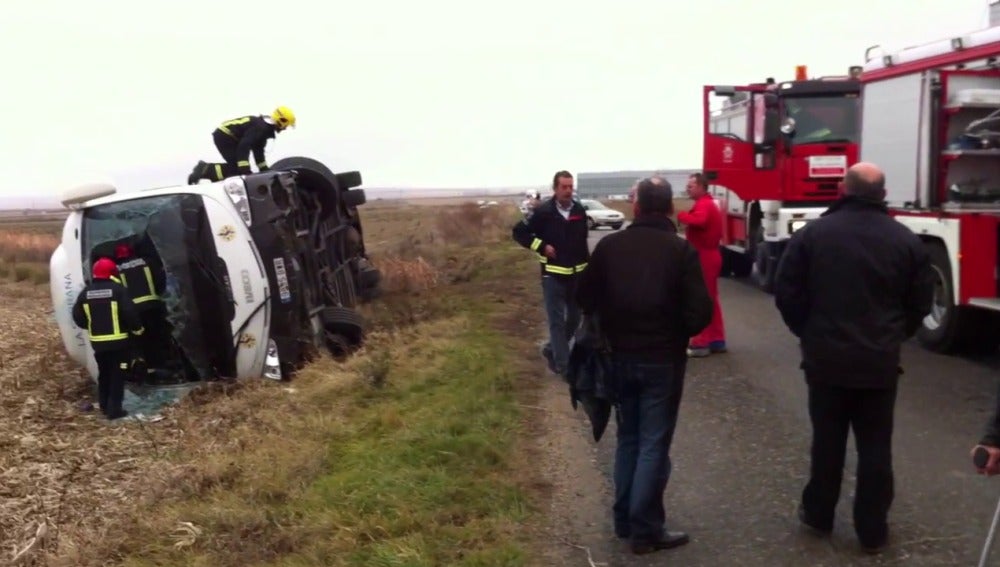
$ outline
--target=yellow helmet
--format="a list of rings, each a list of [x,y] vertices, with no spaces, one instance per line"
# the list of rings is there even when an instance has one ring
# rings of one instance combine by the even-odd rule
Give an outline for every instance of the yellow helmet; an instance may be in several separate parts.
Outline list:
[[[279,106],[274,111],[271,116],[281,129],[289,127],[295,127],[296,121],[294,113],[286,106]]]

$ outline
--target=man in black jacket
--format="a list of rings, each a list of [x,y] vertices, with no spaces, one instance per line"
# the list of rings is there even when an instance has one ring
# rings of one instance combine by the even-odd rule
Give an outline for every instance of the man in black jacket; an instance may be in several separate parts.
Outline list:
[[[803,492],[799,512],[799,520],[814,531],[824,534],[832,530],[836,504],[839,498],[849,428],[853,428],[858,453],[857,482],[853,512],[855,530],[864,551],[877,552],[888,543],[887,515],[894,496],[891,443],[902,342],[913,336],[933,303],[933,275],[925,246],[916,235],[889,215],[885,203],[885,175],[872,163],[852,165],[844,179],[841,198],[820,217],[792,235],[776,273],[775,302],[787,326],[799,338],[813,430],[810,479]]]
[[[663,496],[671,470],[670,449],[683,389],[689,339],[704,329],[712,319],[714,306],[703,277],[699,257],[692,245],[677,235],[676,227],[669,218],[673,211],[672,186],[660,177],[641,180],[636,191],[635,220],[626,230],[603,238],[596,246],[577,289],[577,300],[586,316],[595,315],[611,349],[619,408],[617,447],[614,470],[615,498],[613,509],[615,531],[619,537],[630,538],[633,552],[639,555],[688,543],[687,533],[666,531]]]
[[[213,141],[225,163],[208,163],[202,160],[196,164],[188,178],[188,185],[196,184],[202,179],[220,181],[228,177],[252,173],[250,158],[252,152],[256,163],[260,172],[268,171],[269,167],[265,159],[265,148],[269,139],[274,139],[278,133],[289,127],[295,127],[296,119],[290,108],[280,106],[270,115],[249,115],[225,121],[213,131]]]
[[[537,206],[529,217],[518,222],[512,229],[512,238],[522,246],[536,253],[540,264],[543,297],[549,328],[549,343],[542,349],[552,371],[565,377],[569,358],[569,342],[576,332],[580,323],[580,312],[573,299],[576,283],[579,275],[586,268],[589,257],[587,214],[582,205],[573,199],[573,176],[567,171],[558,171],[553,178],[553,197]]]

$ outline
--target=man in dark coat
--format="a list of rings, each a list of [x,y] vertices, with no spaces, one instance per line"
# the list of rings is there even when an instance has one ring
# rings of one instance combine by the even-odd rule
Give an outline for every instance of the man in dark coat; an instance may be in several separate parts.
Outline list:
[[[885,205],[885,176],[876,165],[861,162],[850,168],[842,185],[841,198],[819,218],[793,234],[779,264],[775,286],[775,302],[787,326],[801,340],[802,364],[808,388],[808,405],[813,428],[810,479],[803,492],[799,512],[800,521],[817,533],[831,532],[840,492],[848,431],[853,428],[858,453],[857,482],[853,513],[855,530],[864,551],[877,552],[888,543],[887,515],[894,496],[891,443],[902,342],[913,336],[933,303],[933,275],[925,246],[915,234],[890,216]]]
[[[690,539],[684,532],[666,531],[663,496],[671,470],[669,451],[681,401],[689,339],[710,324],[714,307],[703,277],[698,254],[692,245],[680,237],[669,217],[673,211],[673,195],[669,182],[657,177],[641,180],[636,190],[635,220],[626,230],[604,237],[594,248],[587,268],[582,274],[576,297],[585,316],[595,315],[610,348],[619,414],[614,472],[615,498],[613,509],[615,532],[619,537],[630,538],[633,553],[642,554],[683,545]]]
[[[573,198],[574,184],[573,175],[564,170],[556,173],[553,179],[553,197],[535,207],[531,215],[517,222],[512,229],[512,239],[523,247],[534,252],[540,264],[542,295],[548,323],[549,340],[542,350],[551,371],[565,378],[569,361],[571,342],[580,324],[580,314],[573,299],[575,287],[580,275],[587,266],[589,254],[587,211]]]

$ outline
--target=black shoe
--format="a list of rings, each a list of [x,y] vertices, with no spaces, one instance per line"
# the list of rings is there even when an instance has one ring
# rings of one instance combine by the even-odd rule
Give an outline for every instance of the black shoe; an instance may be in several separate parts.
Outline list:
[[[205,162],[200,160],[194,167],[192,171],[187,180],[188,184],[191,185],[197,184],[204,174],[208,164]]]
[[[872,555],[878,554],[885,550],[888,546],[888,533],[880,539],[876,538],[873,540],[878,543],[873,544],[865,541],[859,537],[859,541],[861,549],[864,553]]]
[[[125,410],[120,410],[119,412],[111,414],[108,415],[108,419],[111,420],[115,420],[123,418],[128,416],[130,414]]]
[[[869,546],[862,544],[861,548],[864,553],[871,555],[875,555],[879,554],[887,548],[887,542],[883,542],[883,543],[876,546]]]
[[[650,542],[636,541],[632,542],[631,546],[631,550],[633,554],[639,555],[651,553],[662,550],[672,549],[689,543],[689,537],[687,533],[679,532],[668,532],[659,540]]]
[[[800,502],[797,512],[799,521],[811,534],[818,536],[824,536],[828,535],[833,531],[831,527],[822,526],[808,518],[804,507]]]

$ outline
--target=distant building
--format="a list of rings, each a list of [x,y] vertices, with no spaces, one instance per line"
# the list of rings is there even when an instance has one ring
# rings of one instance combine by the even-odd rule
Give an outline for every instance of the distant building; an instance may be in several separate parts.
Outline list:
[[[644,170],[597,172],[587,172],[577,174],[577,191],[581,198],[607,198],[617,196],[626,196],[634,183],[641,178],[657,174],[666,178],[670,183],[676,196],[684,195],[684,188],[688,178],[691,174],[701,171],[696,169],[661,169],[659,170]]]

